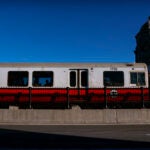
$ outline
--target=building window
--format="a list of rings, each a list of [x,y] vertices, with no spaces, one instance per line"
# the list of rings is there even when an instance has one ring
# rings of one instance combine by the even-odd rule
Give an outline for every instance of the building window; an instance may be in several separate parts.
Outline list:
[[[26,71],[9,71],[8,74],[8,86],[28,86],[28,78],[29,80],[28,76],[28,72]]]
[[[51,71],[35,71],[33,72],[32,85],[34,86],[39,87],[43,86],[41,87],[49,87],[53,86],[53,72]]]
[[[137,84],[135,85],[139,86],[145,85],[145,73],[143,72],[131,72],[130,75],[130,83],[133,84]]]
[[[123,86],[124,84],[124,73],[121,71],[104,71],[103,78],[104,86]]]

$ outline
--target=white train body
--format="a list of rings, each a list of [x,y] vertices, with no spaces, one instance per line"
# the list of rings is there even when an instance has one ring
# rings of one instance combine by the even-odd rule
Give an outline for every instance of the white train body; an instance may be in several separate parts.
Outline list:
[[[107,86],[111,87],[111,85],[106,85],[104,79],[105,72],[107,76],[110,76],[109,75],[109,71],[113,76],[117,75],[117,72],[120,72],[120,76],[123,76],[123,84],[119,85],[120,88],[128,87],[148,87],[148,74],[147,67],[145,64],[141,63],[135,63],[131,64],[127,63],[113,63],[108,63],[104,64],[98,63],[73,63],[69,64],[69,63],[60,64],[44,63],[39,64],[37,63],[16,63],[12,64],[4,63],[0,64],[0,87],[10,87],[12,88],[16,86],[8,83],[9,77],[9,72],[13,72],[15,77],[15,73],[20,72],[26,72],[27,76],[28,83],[24,86],[24,84],[23,87],[33,87],[37,88],[41,87],[50,88],[64,88],[68,87],[73,88],[104,88],[102,87]],[[46,72],[51,74],[52,82],[53,82],[51,86],[34,86],[33,83],[33,73],[36,72]],[[134,80],[132,83],[131,74],[134,73],[132,76],[134,77],[134,76],[138,78],[139,77],[135,75],[142,72],[142,79],[144,83],[140,84],[138,80],[134,82]],[[73,82],[77,82],[70,85],[71,79],[71,77],[75,78]],[[82,79],[83,80],[87,80],[88,81],[83,81],[83,82],[87,82],[82,85]],[[106,76],[106,80],[110,81],[109,77],[107,77]],[[113,87],[118,85],[112,85]],[[22,85],[16,87],[22,87]],[[84,71],[83,76],[82,75],[82,71],[83,73]],[[72,76],[71,75],[70,71],[71,73],[72,71]],[[48,78],[48,74],[47,77],[44,78]]]
[[[127,63],[88,63],[54,63],[56,64],[48,63],[0,63],[0,108],[7,108],[11,105],[19,106],[19,108],[39,108],[43,107],[50,108],[58,107],[69,108],[73,105],[78,105],[82,108],[98,108],[117,107],[132,106],[143,107],[150,107],[150,92],[148,82],[148,73],[147,66],[142,63],[135,63],[131,64]]]

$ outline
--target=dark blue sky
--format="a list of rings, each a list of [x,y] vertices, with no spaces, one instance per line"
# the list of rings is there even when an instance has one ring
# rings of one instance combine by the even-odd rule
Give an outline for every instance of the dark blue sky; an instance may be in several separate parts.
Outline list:
[[[136,44],[135,37],[143,24],[148,20],[148,16],[150,16],[150,0],[84,0],[36,0],[17,0],[5,0],[0,2],[0,49],[1,53],[0,58],[0,62],[135,62],[134,52]]]

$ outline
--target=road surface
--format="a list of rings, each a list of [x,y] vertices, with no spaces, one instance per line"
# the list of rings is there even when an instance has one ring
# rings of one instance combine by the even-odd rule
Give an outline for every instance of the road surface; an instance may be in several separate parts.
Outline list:
[[[0,148],[26,148],[31,148],[35,149],[39,148],[42,149],[47,149],[51,148],[55,149],[60,148],[90,148],[94,149],[103,148],[145,148],[150,148],[150,125],[105,125],[107,126],[101,125],[75,125],[77,126],[71,125],[53,125],[47,126],[49,125],[37,126],[27,126],[19,125],[21,126],[15,125],[11,126],[1,125],[0,128]]]

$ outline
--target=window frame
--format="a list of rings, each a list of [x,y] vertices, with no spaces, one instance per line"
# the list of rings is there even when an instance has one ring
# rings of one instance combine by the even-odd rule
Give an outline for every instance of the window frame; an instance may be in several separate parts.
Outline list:
[[[80,74],[80,81],[81,79],[80,83],[81,85],[79,86],[84,87],[88,87],[88,71],[86,70],[82,70]]]
[[[43,88],[48,87],[49,88],[54,86],[54,72],[52,71],[41,71],[35,70],[37,71],[33,71],[32,74],[32,83],[31,81],[32,87],[45,87]],[[38,81],[40,79],[41,80],[42,80],[43,85],[42,83],[40,86],[40,83],[39,84],[35,85],[34,80],[37,76],[38,77]],[[49,77],[49,80],[50,78],[49,83],[46,83],[46,79],[47,81]],[[50,74],[50,76],[47,76],[46,78],[46,74]],[[34,73],[37,73],[37,75],[34,75]],[[42,74],[43,72],[43,75],[40,75],[40,72]],[[38,82],[41,82],[42,81],[40,81]],[[44,84],[45,81],[45,86]],[[45,72],[45,76],[44,74]],[[53,81],[50,81],[51,80]]]
[[[114,71],[107,70],[103,71],[103,84],[106,88],[107,86],[110,87],[123,87],[125,84],[124,71]],[[117,85],[111,83],[109,83],[113,85],[109,85],[107,84],[106,86],[105,77],[106,79],[105,74],[106,73],[108,72],[111,73],[121,73],[122,75],[122,79],[120,79],[124,82],[121,83],[121,82]]]
[[[75,88],[77,85],[77,71],[75,70],[71,70],[69,73],[69,85],[71,88]],[[74,73],[74,78],[72,80],[71,76],[72,78],[71,73]],[[75,80],[74,81],[74,79],[75,79]],[[73,83],[73,84],[72,85],[72,83]]]
[[[8,71],[7,74],[7,86],[10,87],[28,87],[29,83],[29,72],[27,71],[22,71],[10,70],[12,71]],[[27,78],[27,83],[23,85],[24,84],[18,85],[20,84],[16,85],[10,82],[15,82],[15,80],[13,81],[9,81],[11,80],[10,77],[10,73],[27,73],[27,77],[23,77],[23,78]],[[19,74],[16,78],[16,74],[14,77],[14,75],[12,76],[11,74],[11,78],[18,79],[18,76],[20,76]],[[24,82],[21,78],[20,79]],[[20,81],[19,80],[19,82],[20,82]]]
[[[142,86],[146,86],[146,73],[143,71],[131,71],[130,74],[130,81],[129,79],[130,85]],[[144,84],[140,84],[139,79],[139,74],[143,74],[142,73],[144,74]],[[136,83],[133,83],[131,82],[132,78],[131,80],[131,75],[132,73],[136,73]]]

